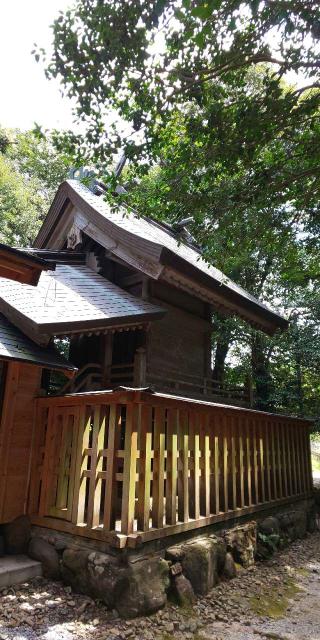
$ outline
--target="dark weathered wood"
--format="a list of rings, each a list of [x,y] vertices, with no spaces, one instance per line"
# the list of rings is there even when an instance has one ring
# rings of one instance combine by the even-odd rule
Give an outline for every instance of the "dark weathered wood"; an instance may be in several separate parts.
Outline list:
[[[194,248],[188,247],[187,253],[183,242],[165,227],[126,211],[126,225],[119,219],[110,216],[110,208],[98,198],[94,198],[89,190],[84,189],[83,185],[75,181],[71,183],[64,183],[60,186],[49,212],[36,240],[36,247],[46,248],[54,243],[63,246],[66,240],[66,228],[74,223],[80,231],[85,229],[85,233],[98,242],[100,246],[106,248],[115,260],[122,260],[133,269],[156,280],[169,281],[176,289],[186,291],[200,299],[222,308],[224,312],[239,313],[255,326],[260,326],[268,333],[273,333],[278,327],[287,328],[288,321],[252,297],[234,283],[230,283],[221,273],[210,267]],[[75,217],[74,209],[82,213]]]
[[[244,472],[245,474],[244,457],[244,446],[245,434],[243,428],[244,425],[238,419],[237,423],[239,440],[238,439],[239,453],[239,485],[240,497],[240,508],[245,508],[245,479]]]

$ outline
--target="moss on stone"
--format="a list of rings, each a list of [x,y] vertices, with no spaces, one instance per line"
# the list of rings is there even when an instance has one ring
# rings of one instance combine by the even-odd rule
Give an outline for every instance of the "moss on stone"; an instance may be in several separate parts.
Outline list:
[[[300,567],[295,570],[297,574],[298,574],[304,577],[308,577],[311,571],[304,567]]]
[[[257,615],[263,617],[268,617],[274,619],[280,618],[284,616],[289,605],[289,600],[301,591],[301,590],[292,579],[288,579],[283,585],[282,593],[279,596],[279,587],[270,587],[266,593],[263,593],[259,596],[253,596],[248,600],[252,611]]]

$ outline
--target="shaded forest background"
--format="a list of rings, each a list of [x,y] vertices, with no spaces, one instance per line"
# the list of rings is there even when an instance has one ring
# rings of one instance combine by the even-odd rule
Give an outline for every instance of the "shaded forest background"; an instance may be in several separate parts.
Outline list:
[[[75,118],[82,122],[82,133],[0,131],[0,240],[22,246],[31,243],[59,183],[68,175],[68,166],[91,166],[109,186],[109,205],[132,207],[140,213],[173,223],[191,216],[190,230],[208,261],[260,299],[278,309],[291,320],[289,331],[270,338],[237,319],[215,316],[213,330],[213,378],[223,381],[246,384],[253,380],[257,408],[316,417],[319,428],[320,402],[320,380],[319,141],[319,62],[317,51],[320,28],[319,5],[301,0],[262,2],[201,1],[164,2],[103,2],[88,0],[74,4],[74,9],[59,16],[53,26],[54,55],[48,60],[41,49],[34,54],[44,63],[48,77],[59,77],[65,92],[77,100]],[[128,163],[120,176],[114,171],[115,155],[121,148]],[[287,73],[294,71],[304,75],[300,86],[293,85]],[[120,180],[125,192],[116,197],[114,187]]]

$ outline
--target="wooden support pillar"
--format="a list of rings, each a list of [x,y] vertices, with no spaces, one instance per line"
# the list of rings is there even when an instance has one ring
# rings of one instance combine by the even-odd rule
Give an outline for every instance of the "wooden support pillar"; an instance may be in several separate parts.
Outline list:
[[[110,332],[102,337],[103,343],[102,359],[101,363],[102,369],[102,388],[106,388],[110,386],[111,372],[112,359],[113,347],[113,334]]]
[[[146,386],[146,349],[143,347],[139,347],[136,351],[134,359],[134,386],[140,388]]]

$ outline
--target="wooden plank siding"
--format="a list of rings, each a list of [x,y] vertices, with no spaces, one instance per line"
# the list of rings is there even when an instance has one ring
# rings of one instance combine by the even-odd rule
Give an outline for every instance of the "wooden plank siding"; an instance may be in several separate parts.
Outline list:
[[[11,361],[8,365],[0,426],[0,523],[7,522],[26,512],[27,492],[30,469],[30,455],[33,437],[34,413],[35,409],[34,398],[39,394],[41,373],[41,368],[33,365],[23,364]],[[43,419],[41,415],[37,422],[39,426],[38,431],[42,429]]]
[[[33,521],[50,526],[50,518],[55,517],[54,527],[89,537],[107,540],[119,546],[134,546],[142,541],[159,538],[261,510],[276,504],[282,504],[309,495],[312,487],[309,441],[309,423],[300,419],[238,408],[180,399],[176,397],[137,391],[118,391],[81,394],[37,400],[37,420],[36,437],[43,438],[44,430],[43,423],[47,424],[44,448],[47,452],[48,464],[34,460],[30,508]],[[56,433],[57,448],[51,440],[52,433]]]

